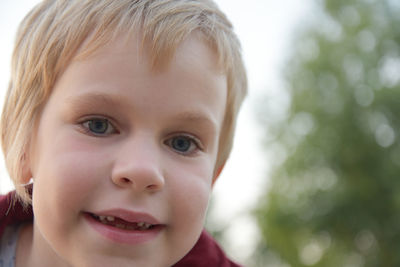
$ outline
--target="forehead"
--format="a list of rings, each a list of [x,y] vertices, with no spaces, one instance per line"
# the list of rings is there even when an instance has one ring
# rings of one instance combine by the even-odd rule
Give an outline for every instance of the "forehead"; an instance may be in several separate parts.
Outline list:
[[[213,76],[218,77],[221,82],[226,83],[227,77],[226,69],[220,65],[220,57],[216,51],[200,31],[195,31],[179,44],[169,44],[165,41],[165,48],[156,48],[157,45],[145,40],[141,34],[134,32],[126,32],[111,39],[98,40],[89,37],[81,46],[72,59],[65,67],[65,69],[78,63],[82,65],[91,61],[96,60],[98,65],[99,62],[106,61],[112,58],[117,59],[122,57],[128,65],[132,60],[141,65],[139,69],[152,71],[155,75],[160,75],[170,72],[172,66],[176,69],[178,66],[182,74],[192,70],[196,70],[205,78]]]
[[[103,34],[92,32],[83,42],[73,57],[73,60],[83,60],[94,56],[100,52],[104,52],[108,47],[121,48],[128,46],[134,51],[139,58],[146,58],[151,68],[155,71],[161,71],[168,67],[177,55],[177,50],[183,51],[189,49],[193,57],[197,57],[200,53],[208,60],[211,70],[223,75],[227,75],[228,69],[225,65],[223,57],[212,41],[201,30],[196,30],[189,34],[181,40],[175,36],[173,39],[169,40],[162,36],[156,38],[152,38],[143,35],[142,31],[135,28],[127,30],[120,30],[114,33],[106,32]],[[109,48],[107,52],[113,52]]]
[[[79,88],[79,95],[85,95],[89,89],[97,88],[95,94],[104,93],[112,95],[115,88],[140,88],[145,90],[135,90],[137,97],[142,99],[143,103],[154,102],[162,103],[162,99],[167,99],[169,94],[173,93],[181,96],[181,99],[197,97],[198,101],[195,105],[204,103],[223,111],[214,113],[218,122],[222,122],[225,110],[227,93],[226,75],[219,68],[217,55],[204,40],[201,35],[193,34],[178,46],[174,54],[164,68],[160,69],[154,68],[151,61],[150,48],[142,45],[141,39],[134,36],[120,36],[84,57],[77,57],[72,60],[55,86],[56,91],[58,87]],[[163,103],[164,106],[173,105],[173,101]],[[117,91],[121,93],[128,93],[128,91]],[[121,102],[126,100],[120,97]]]

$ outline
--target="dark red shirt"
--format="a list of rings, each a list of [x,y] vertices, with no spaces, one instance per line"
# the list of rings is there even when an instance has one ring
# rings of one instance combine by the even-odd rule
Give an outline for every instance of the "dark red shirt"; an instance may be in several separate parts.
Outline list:
[[[223,251],[213,238],[205,231],[203,231],[198,241],[192,249],[186,256],[172,267],[239,267],[241,266],[228,259]],[[27,221],[33,221],[33,212],[31,206],[24,208],[15,196],[15,191],[0,196],[0,238],[7,226],[16,223]]]

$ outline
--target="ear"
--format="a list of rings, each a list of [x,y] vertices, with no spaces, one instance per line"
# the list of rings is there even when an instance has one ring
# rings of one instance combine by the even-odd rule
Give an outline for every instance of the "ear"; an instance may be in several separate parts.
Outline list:
[[[29,153],[26,152],[26,149],[21,159],[21,177],[20,181],[22,185],[25,185],[29,183],[32,177],[32,173],[31,170]]]
[[[216,170],[214,174],[214,176],[212,181],[212,185],[213,187],[216,181],[220,175],[225,165],[226,161],[222,163]]]

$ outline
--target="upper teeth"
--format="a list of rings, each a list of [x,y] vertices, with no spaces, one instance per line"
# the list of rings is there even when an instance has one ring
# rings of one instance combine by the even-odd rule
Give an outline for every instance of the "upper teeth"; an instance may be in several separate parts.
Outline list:
[[[144,230],[149,229],[152,225],[152,224],[144,222],[136,222],[137,226],[139,229],[140,230]],[[115,221],[115,217],[113,216],[105,216],[101,215],[97,217],[104,223],[108,222],[112,222]],[[123,225],[125,224],[117,224],[115,225],[117,228],[133,230],[134,228],[134,227]]]
[[[136,224],[140,227],[142,227],[148,228],[152,225],[151,224],[143,222],[140,222]]]
[[[115,219],[115,217],[113,216],[107,216],[107,220],[110,221],[114,221]]]
[[[105,221],[106,220],[110,221],[110,222],[115,220],[115,217],[113,216],[99,216],[100,220]]]

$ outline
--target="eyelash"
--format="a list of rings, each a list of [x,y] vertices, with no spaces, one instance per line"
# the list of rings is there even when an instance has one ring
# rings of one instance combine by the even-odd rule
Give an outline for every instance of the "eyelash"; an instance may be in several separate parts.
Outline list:
[[[192,135],[186,134],[177,134],[170,137],[163,143],[168,146],[172,149],[177,153],[183,155],[188,156],[196,154],[199,151],[203,151],[204,149],[200,140]],[[116,129],[116,127],[111,123],[109,119],[102,117],[91,117],[93,118],[88,118],[81,122],[80,125],[82,127],[86,134],[97,137],[105,137],[110,135],[120,133]],[[173,141],[176,141],[177,138],[182,138],[189,142],[189,146],[188,151],[180,151],[173,147]],[[105,133],[98,133],[94,132],[91,128],[91,123],[96,122],[94,121],[99,121],[107,124],[107,128],[105,129]],[[106,133],[111,126],[112,133]],[[193,145],[196,147],[192,148],[192,146]]]
[[[204,149],[199,139],[191,135],[185,134],[177,134],[167,139],[167,140],[163,143],[167,145],[177,153],[182,155],[189,156],[194,155],[198,152],[201,151],[205,150]],[[189,151],[178,151],[180,150],[174,148],[172,142],[178,138],[183,138],[190,142],[190,146],[188,150],[194,145],[194,148]]]
[[[85,133],[86,133],[93,136],[100,137],[108,136],[112,134],[118,134],[119,132],[117,131],[115,126],[110,121],[110,120],[104,117],[91,117],[93,118],[88,118],[81,122],[80,124],[83,129],[84,129]],[[91,129],[91,123],[94,123],[95,121],[100,122],[107,123],[106,128],[104,133],[97,133],[92,130],[94,129]],[[112,132],[108,132],[109,130],[110,128]]]

